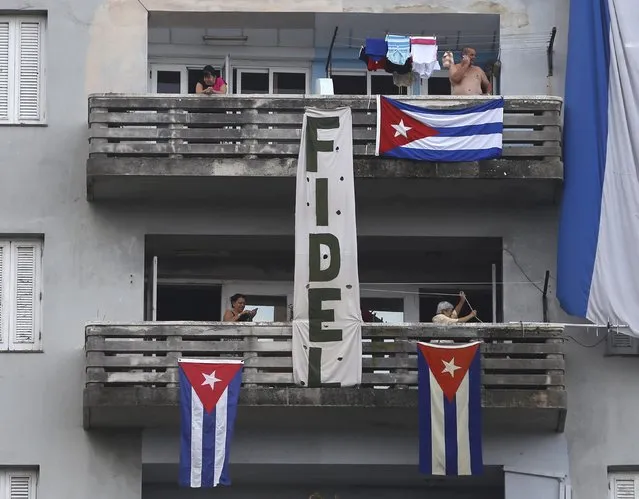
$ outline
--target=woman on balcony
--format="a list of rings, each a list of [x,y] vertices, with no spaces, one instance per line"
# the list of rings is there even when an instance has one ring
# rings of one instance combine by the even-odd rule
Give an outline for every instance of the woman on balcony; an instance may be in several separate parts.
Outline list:
[[[209,95],[214,94],[226,94],[227,90],[227,85],[223,78],[216,76],[216,73],[214,69],[211,65],[208,65],[203,68],[203,79],[196,84],[196,94],[205,94]]]
[[[239,322],[252,321],[259,309],[245,310],[246,304],[246,297],[239,293],[237,293],[230,297],[231,304],[231,308],[226,310],[223,317],[223,322]]]
[[[455,308],[450,302],[444,301],[440,302],[437,307],[437,314],[432,318],[433,323],[445,324],[460,323],[464,323],[477,316],[476,310],[472,310],[469,314],[463,317],[459,317],[459,314],[466,300],[464,291],[460,291],[460,300]]]

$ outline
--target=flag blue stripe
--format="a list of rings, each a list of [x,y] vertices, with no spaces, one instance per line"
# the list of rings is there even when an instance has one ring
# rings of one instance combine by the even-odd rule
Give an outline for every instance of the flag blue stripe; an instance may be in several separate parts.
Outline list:
[[[564,171],[565,175],[558,241],[557,280],[557,295],[563,309],[570,314],[582,317],[586,316],[598,242],[608,131],[608,102],[610,55],[610,14],[608,8],[608,0],[582,0],[571,2],[565,94],[564,129]]]
[[[419,428],[419,470],[421,474],[432,475],[432,443],[431,436],[432,432],[431,421],[431,403],[430,380],[429,369],[422,353],[418,347],[418,406]]]
[[[442,393],[444,408],[445,444],[445,448],[446,456],[445,460],[446,464],[446,475],[458,475],[458,451],[457,428],[457,413],[456,409],[457,403],[457,396],[455,396],[451,402]]]
[[[230,449],[230,444],[233,438],[234,426],[237,410],[237,405],[241,388],[242,378],[242,370],[241,368],[232,380],[227,387],[228,393],[227,420],[226,435],[226,450],[223,468],[220,478],[220,485],[224,485],[227,486],[231,484],[229,471]]]
[[[468,162],[479,161],[498,158],[502,155],[502,148],[492,148],[476,150],[449,150],[439,151],[413,148],[397,147],[384,153],[384,157],[394,157],[419,161],[442,162]]]
[[[503,134],[503,122],[492,123],[486,123],[477,125],[473,125],[450,127],[441,127],[435,128],[438,132],[438,137],[454,137],[471,136],[495,134]]]
[[[407,104],[397,100],[384,97],[390,103],[400,109],[406,111],[417,112],[422,114],[426,113],[436,115],[458,115],[488,111],[504,107],[504,102],[503,98],[489,100],[485,103],[460,109],[443,109],[439,108],[435,109]]]
[[[469,433],[471,473],[474,475],[483,473],[482,440],[481,398],[481,356],[479,348],[469,368],[468,374],[469,378],[469,388],[468,392],[469,396]]]
[[[191,471],[191,386],[186,376],[180,367],[179,371],[180,403],[181,437],[179,473],[179,484],[184,487],[190,487]]]
[[[214,467],[215,444],[216,410],[215,409],[209,413],[204,410],[203,422],[202,443],[202,487],[213,487],[215,466]]]

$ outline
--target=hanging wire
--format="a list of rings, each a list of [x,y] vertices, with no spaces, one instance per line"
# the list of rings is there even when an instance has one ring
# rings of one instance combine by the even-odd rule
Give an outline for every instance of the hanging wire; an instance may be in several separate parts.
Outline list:
[[[510,250],[505,247],[502,249],[511,256],[510,257],[522,274],[540,293],[544,294],[543,290],[530,278],[519,263],[514,255]]]

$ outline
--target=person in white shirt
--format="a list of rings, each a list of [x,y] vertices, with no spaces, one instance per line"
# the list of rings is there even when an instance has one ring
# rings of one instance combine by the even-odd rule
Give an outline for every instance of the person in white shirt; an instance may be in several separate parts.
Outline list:
[[[464,291],[460,291],[459,295],[460,297],[459,302],[455,308],[450,302],[444,301],[440,302],[437,307],[437,312],[431,321],[434,323],[443,324],[464,323],[477,316],[477,311],[473,310],[467,315],[459,318],[459,314],[466,300]]]

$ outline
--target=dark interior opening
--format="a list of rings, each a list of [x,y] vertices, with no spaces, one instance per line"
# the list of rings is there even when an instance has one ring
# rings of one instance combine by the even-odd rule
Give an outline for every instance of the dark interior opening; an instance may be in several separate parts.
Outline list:
[[[221,302],[221,286],[190,286],[168,285],[159,285],[157,295],[157,321],[218,321],[222,319]]]
[[[375,292],[375,298],[362,297],[361,304],[364,321],[404,322],[403,297],[398,291],[419,292],[419,321],[430,322],[435,314],[437,303],[444,300],[457,304],[459,290],[463,290],[482,322],[493,322],[493,264],[496,271],[496,321],[503,321],[502,272],[502,238],[447,237],[367,236],[358,238],[358,258],[360,287],[363,295]],[[158,320],[191,320],[214,321],[220,320],[224,311],[220,309],[221,285],[207,286],[201,284],[204,279],[219,283],[227,281],[294,282],[294,236],[157,236],[147,236],[147,317],[150,317],[151,287],[151,263],[154,256],[158,257],[158,276],[160,284],[158,291]],[[260,308],[263,320],[291,320],[285,297],[252,296],[248,293],[247,305]],[[392,284],[397,290],[379,295],[378,288],[386,283]],[[170,282],[180,283],[191,282],[191,286],[166,285]],[[465,304],[462,314],[469,314],[469,307]]]

